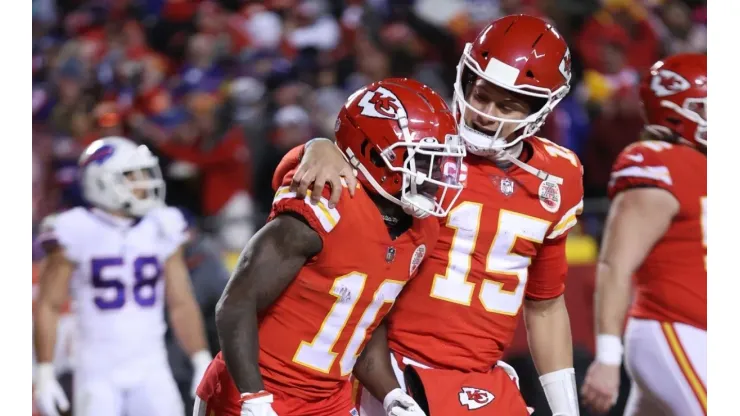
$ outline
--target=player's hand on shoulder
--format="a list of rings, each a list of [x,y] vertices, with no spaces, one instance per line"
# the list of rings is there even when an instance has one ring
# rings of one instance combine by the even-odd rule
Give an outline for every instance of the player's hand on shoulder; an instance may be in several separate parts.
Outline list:
[[[241,409],[241,416],[278,416],[276,412],[272,409],[273,395],[265,390],[254,393],[243,393],[240,400],[242,404]]]
[[[386,412],[387,416],[426,416],[425,412],[420,407],[415,401],[414,399],[399,388],[396,388],[386,395],[383,401],[383,405]]]
[[[37,408],[43,416],[59,416],[60,412],[65,412],[69,410],[69,402],[62,388],[56,378],[52,364],[48,363],[40,363],[37,369],[37,376],[34,387],[34,397]]]
[[[298,197],[304,198],[312,184],[312,199],[316,204],[321,196],[323,188],[328,184],[331,189],[331,194],[329,199],[330,207],[334,207],[339,200],[343,186],[341,178],[345,179],[350,195],[354,196],[357,181],[354,171],[351,166],[345,159],[340,150],[329,140],[314,140],[306,150],[299,166],[292,179],[290,190],[296,192]]]

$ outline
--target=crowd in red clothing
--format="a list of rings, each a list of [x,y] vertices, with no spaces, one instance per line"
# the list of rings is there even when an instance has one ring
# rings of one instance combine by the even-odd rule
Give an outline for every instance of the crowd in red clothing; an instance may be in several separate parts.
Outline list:
[[[263,221],[272,201],[271,172],[288,149],[317,135],[331,136],[337,111],[349,94],[364,84],[389,76],[412,76],[449,98],[461,49],[488,21],[505,14],[526,13],[548,18],[571,45],[574,72],[573,89],[542,130],[543,135],[576,151],[584,162],[587,197],[604,195],[611,161],[625,145],[637,139],[642,123],[635,89],[641,74],[652,62],[669,53],[706,51],[706,2],[691,0],[353,0],[35,0],[33,29],[34,221],[50,212],[82,203],[76,183],[76,159],[83,146],[104,135],[125,135],[150,146],[161,159],[168,187],[168,203],[186,208],[230,250],[237,250]]]

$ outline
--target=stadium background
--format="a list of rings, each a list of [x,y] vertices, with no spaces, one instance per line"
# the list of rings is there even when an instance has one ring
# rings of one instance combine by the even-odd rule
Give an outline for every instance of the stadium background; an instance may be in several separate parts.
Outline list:
[[[240,248],[251,234],[263,225],[273,199],[270,184],[273,169],[287,150],[316,136],[332,137],[335,116],[346,97],[362,85],[391,75],[417,78],[451,101],[455,70],[463,45],[491,20],[507,14],[524,13],[548,18],[568,41],[572,52],[574,73],[571,92],[549,118],[540,134],[575,151],[584,163],[585,208],[578,227],[568,239],[568,256],[571,267],[566,295],[572,322],[579,385],[593,354],[592,304],[594,264],[608,202],[605,198],[610,166],[621,148],[636,140],[642,124],[637,89],[640,76],[658,58],[677,52],[706,52],[706,1],[691,0],[348,0],[33,0],[33,236],[44,216],[82,203],[76,176],[76,159],[87,144],[104,135],[124,135],[146,144],[160,157],[167,186],[167,203],[180,207],[189,220],[193,237],[187,248],[188,262],[199,302],[206,317],[212,351],[218,350],[212,312]],[[527,351],[522,325],[506,358],[519,372],[525,399],[536,408],[536,415],[550,414]],[[57,365],[67,383],[73,328],[68,317],[61,323]],[[190,381],[189,361],[173,341],[169,352],[173,371],[184,393]],[[626,382],[613,415],[620,414],[629,388]],[[33,246],[34,267],[44,255]]]

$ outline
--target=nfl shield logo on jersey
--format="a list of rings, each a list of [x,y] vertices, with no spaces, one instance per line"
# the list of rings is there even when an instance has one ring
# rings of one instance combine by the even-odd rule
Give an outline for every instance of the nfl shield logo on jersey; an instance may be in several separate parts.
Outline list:
[[[556,183],[548,181],[544,181],[540,184],[539,191],[539,196],[540,202],[544,209],[552,213],[557,212],[560,206],[561,201],[561,197],[559,187]]]
[[[418,267],[424,258],[426,252],[426,248],[424,244],[417,247],[412,257],[410,265],[409,274],[411,277],[415,273]]]
[[[500,183],[500,191],[507,197],[513,194],[514,190],[514,183],[511,179],[507,178],[503,178]]]
[[[475,410],[483,407],[491,403],[495,397],[491,392],[485,390],[472,387],[462,387],[462,389],[459,393],[459,400],[462,406],[466,406],[470,410]]]

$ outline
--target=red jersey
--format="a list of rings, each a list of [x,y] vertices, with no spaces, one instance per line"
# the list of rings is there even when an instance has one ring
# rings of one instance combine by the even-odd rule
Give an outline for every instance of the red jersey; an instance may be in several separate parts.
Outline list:
[[[680,322],[703,329],[707,328],[707,272],[706,268],[707,162],[706,155],[689,146],[656,141],[642,141],[631,145],[624,149],[613,166],[609,188],[609,195],[612,199],[617,193],[628,189],[642,187],[658,187],[671,193],[680,204],[680,209],[666,232],[649,253],[635,275],[636,295],[629,314],[634,317],[667,322]]]
[[[328,187],[320,203],[313,205],[308,197],[299,200],[285,185],[276,191],[270,218],[288,212],[302,216],[323,240],[323,250],[302,268],[295,279],[259,320],[260,367],[266,391],[288,393],[292,396],[312,400],[334,395],[345,386],[357,359],[373,331],[382,320],[407,282],[417,273],[419,265],[436,242],[439,232],[437,219],[414,220],[410,229],[395,239],[391,239],[378,208],[362,188],[357,189],[354,197],[350,197],[346,189],[336,208],[328,208]],[[290,184],[291,173],[284,178],[283,185]]]
[[[574,153],[547,140],[533,137],[525,139],[532,151],[528,164],[560,178],[543,180],[515,166],[504,171],[488,160],[471,155],[466,157],[462,173],[466,171],[465,187],[441,229],[439,241],[415,278],[399,298],[388,321],[388,336],[391,349],[413,360],[435,368],[469,371],[489,371],[500,358],[513,337],[524,297],[541,301],[562,295],[567,271],[565,240],[568,230],[576,224],[576,217],[583,207],[582,165]]]

